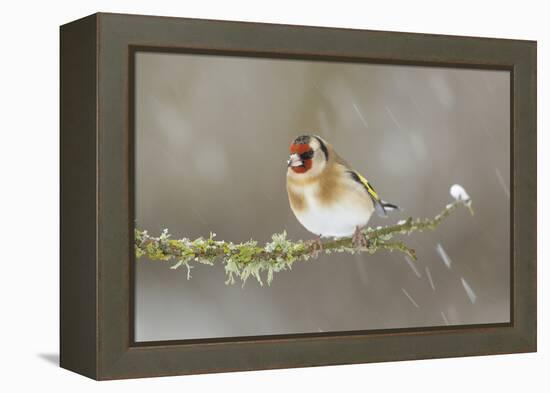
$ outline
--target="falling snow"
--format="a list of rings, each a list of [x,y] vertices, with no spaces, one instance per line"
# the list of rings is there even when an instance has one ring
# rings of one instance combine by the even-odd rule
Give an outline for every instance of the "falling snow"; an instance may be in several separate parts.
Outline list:
[[[411,260],[409,256],[405,256],[404,258],[407,263],[411,269],[415,274],[419,279],[421,276],[421,274],[415,265],[415,263]]]
[[[431,273],[428,267],[426,265],[425,270],[426,274],[428,278],[430,285],[433,291],[435,291],[435,286],[432,278]]]
[[[498,169],[499,168],[495,168],[495,171],[499,182],[505,194],[508,199],[510,198],[510,191],[501,173]]]
[[[449,269],[451,268],[451,264],[452,262],[450,258],[446,252],[443,247],[439,242],[436,247],[436,250],[444,263]]]
[[[355,103],[354,102],[353,106],[355,110],[365,127],[368,128],[368,123]]]
[[[450,325],[450,324],[444,312],[442,311],[441,310],[441,315],[444,322],[447,326]]]
[[[403,293],[405,294],[405,295],[416,308],[419,308],[419,305],[417,303],[407,291],[403,288],[401,288]]]
[[[399,129],[402,129],[401,125],[396,118],[392,111],[386,106],[385,108],[387,112],[391,118],[392,120],[396,125]]]
[[[461,276],[461,281],[465,291],[472,304],[473,304],[476,302],[477,296],[471,287],[466,280],[462,277]]]

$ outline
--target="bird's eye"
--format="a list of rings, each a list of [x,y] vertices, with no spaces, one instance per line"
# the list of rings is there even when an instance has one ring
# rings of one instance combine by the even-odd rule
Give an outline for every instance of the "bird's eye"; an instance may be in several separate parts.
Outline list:
[[[313,150],[309,150],[301,154],[300,155],[301,160],[305,161],[313,158],[314,152]]]

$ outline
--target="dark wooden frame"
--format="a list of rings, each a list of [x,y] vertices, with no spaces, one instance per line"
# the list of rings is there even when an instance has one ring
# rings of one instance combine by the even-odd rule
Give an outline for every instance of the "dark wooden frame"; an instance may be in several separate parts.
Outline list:
[[[528,41],[246,23],[99,13],[65,25],[61,27],[61,227],[60,363],[62,367],[96,379],[108,379],[369,362],[525,352],[536,350],[536,42]],[[133,336],[133,66],[133,55],[140,50],[167,51],[394,64],[426,65],[509,70],[511,74],[511,323],[502,324],[248,337],[144,343],[135,343]]]

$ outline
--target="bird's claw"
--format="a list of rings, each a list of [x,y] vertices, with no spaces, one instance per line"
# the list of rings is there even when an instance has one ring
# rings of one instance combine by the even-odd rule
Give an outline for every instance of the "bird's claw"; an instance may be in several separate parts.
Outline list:
[[[354,246],[357,250],[361,250],[369,247],[369,241],[365,235],[359,227],[357,227],[352,237],[352,242]]]
[[[315,259],[322,253],[323,249],[323,245],[321,241],[321,237],[318,237],[318,238],[311,240],[308,242],[310,247],[311,247],[310,256]]]

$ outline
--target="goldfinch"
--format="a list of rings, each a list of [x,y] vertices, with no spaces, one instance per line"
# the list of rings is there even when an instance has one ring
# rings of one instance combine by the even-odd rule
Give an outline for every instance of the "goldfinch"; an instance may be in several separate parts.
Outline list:
[[[353,236],[353,242],[356,247],[367,247],[368,243],[361,231],[367,224],[374,210],[381,216],[385,217],[388,211],[399,210],[398,206],[383,201],[368,181],[361,174],[354,170],[339,156],[331,145],[318,136],[312,135],[301,135],[294,140],[290,146],[290,154],[287,164],[287,191],[291,208],[299,222],[309,231],[318,236],[317,243],[321,248],[320,237],[332,237],[337,238]]]

